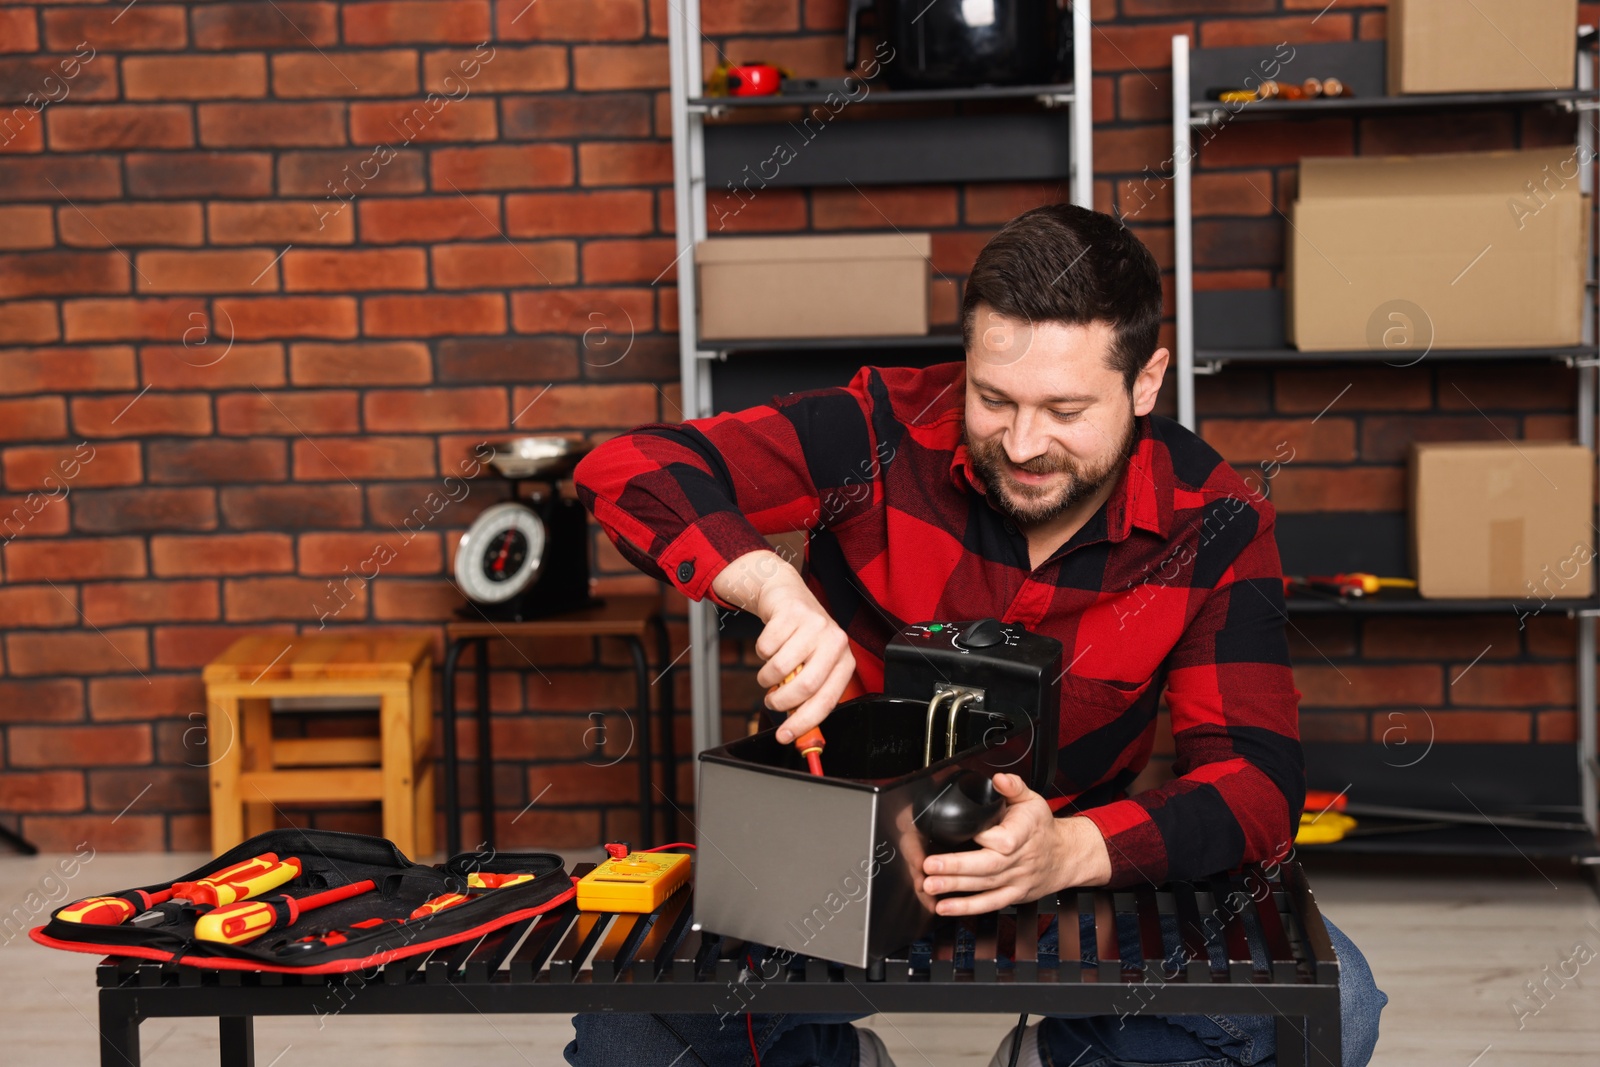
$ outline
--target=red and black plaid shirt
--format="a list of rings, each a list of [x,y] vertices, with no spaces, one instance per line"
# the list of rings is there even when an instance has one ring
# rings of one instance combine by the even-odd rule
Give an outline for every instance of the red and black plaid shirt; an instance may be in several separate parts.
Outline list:
[[[1207,875],[1245,862],[1282,859],[1304,803],[1304,773],[1274,525],[1275,510],[1200,438],[1164,417],[1138,417],[1134,453],[1106,503],[1037,569],[1031,568],[1025,535],[987,501],[962,443],[964,363],[925,369],[863,368],[848,386],[789,395],[766,405],[675,425],[649,424],[605,443],[583,460],[576,473],[580,496],[622,553],[637,566],[699,600],[728,561],[770,545],[761,534],[808,529],[807,584],[849,636],[862,681],[870,692],[881,688],[885,643],[906,624],[933,619],[996,617],[1054,637],[1064,645],[1058,767],[1049,803],[1060,815],[1080,813],[1095,821],[1108,843],[1115,885]],[[1125,790],[1152,755],[1158,701],[1164,688],[1172,715],[1176,779],[1128,798]]]

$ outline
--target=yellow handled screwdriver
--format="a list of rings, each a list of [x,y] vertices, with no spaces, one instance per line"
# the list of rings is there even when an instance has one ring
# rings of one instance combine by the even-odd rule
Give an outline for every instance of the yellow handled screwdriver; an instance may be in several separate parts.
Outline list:
[[[465,902],[470,899],[467,894],[457,893],[445,893],[430,899],[417,907],[410,915],[409,919],[417,919],[426,917]]]
[[[196,881],[175,883],[172,887],[173,899],[214,906],[229,904],[260,894],[290,881],[301,873],[301,861],[293,856],[279,862],[275,853],[267,853]]]
[[[230,944],[242,944],[256,939],[275,928],[292,925],[305,912],[350,898],[375,889],[375,882],[369,879],[299,898],[293,898],[279,894],[255,900],[245,900],[221,906],[199,917],[193,934],[197,939]]]
[[[534,881],[534,875],[527,873],[518,873],[498,874],[486,872],[471,872],[468,876],[468,889],[491,889],[502,888]]]

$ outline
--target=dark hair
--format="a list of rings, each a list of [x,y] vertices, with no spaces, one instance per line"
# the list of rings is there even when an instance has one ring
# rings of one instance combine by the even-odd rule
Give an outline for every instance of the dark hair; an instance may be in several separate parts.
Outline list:
[[[1028,321],[1084,325],[1098,321],[1110,323],[1115,333],[1110,366],[1121,373],[1129,389],[1157,347],[1162,315],[1160,271],[1150,250],[1121,223],[1108,215],[1070,204],[1053,204],[1032,209],[1008,222],[980,251],[966,282],[961,313],[964,344],[971,349],[977,305],[983,303],[1006,317]]]

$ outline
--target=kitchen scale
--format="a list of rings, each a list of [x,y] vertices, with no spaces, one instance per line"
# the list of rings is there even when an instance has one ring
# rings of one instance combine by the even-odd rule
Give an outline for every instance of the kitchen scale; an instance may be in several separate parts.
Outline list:
[[[591,596],[588,523],[586,511],[578,500],[560,493],[559,484],[591,448],[559,437],[525,437],[494,443],[489,465],[501,476],[511,481],[514,499],[489,507],[475,519],[458,544],[454,565],[455,582],[471,603],[457,613],[468,618],[487,618],[498,621],[524,621],[596,606],[603,602]],[[519,486],[524,482],[534,483],[526,498],[520,495]]]

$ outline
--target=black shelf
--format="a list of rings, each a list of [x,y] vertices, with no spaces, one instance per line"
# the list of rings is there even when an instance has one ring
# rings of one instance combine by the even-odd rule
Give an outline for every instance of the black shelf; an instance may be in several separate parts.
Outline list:
[[[708,192],[743,188],[845,186],[1071,180],[1071,107],[1077,91],[1073,83],[1015,86],[989,86],[897,91],[863,80],[866,92],[852,98],[840,92],[806,91],[762,97],[693,97],[686,103],[694,110],[724,114],[737,111],[766,120],[704,123],[705,168]],[[875,112],[868,121],[839,121],[842,112],[896,105],[957,104],[937,113]],[[1036,106],[967,109],[964,104],[1027,104],[1031,99]],[[783,108],[809,109],[797,120],[784,120]]]
[[[1229,122],[1244,119],[1314,118],[1420,110],[1553,105],[1595,98],[1598,90],[1564,89],[1391,95],[1387,92],[1386,41],[1292,44],[1292,54],[1282,54],[1283,44],[1193,50],[1190,59],[1191,119],[1221,113]],[[1206,99],[1209,88],[1254,86],[1275,69],[1279,71],[1278,80],[1296,83],[1308,77],[1338,77],[1351,89],[1353,96],[1296,101],[1260,100],[1233,105]]]
[[[704,124],[707,190],[714,192],[747,188],[932,184],[996,181],[1068,181],[1071,176],[1071,108],[1033,108],[998,114],[979,113],[884,117],[855,122],[832,115],[811,115],[792,121],[732,122]]]
[[[1203,348],[1196,347],[1195,362],[1241,362],[1264,363],[1291,362],[1303,363],[1323,361],[1334,362],[1387,362],[1402,369],[1423,359],[1423,353],[1409,353],[1405,351],[1363,350],[1305,351],[1293,348],[1253,349]],[[1435,349],[1426,351],[1426,359],[1434,361],[1559,360],[1596,356],[1594,347],[1569,346],[1531,349]]]
[[[1460,598],[1423,598],[1408,590],[1389,589],[1371,596],[1341,598],[1330,595],[1325,598],[1309,594],[1291,593],[1285,598],[1285,605],[1291,613],[1317,614],[1438,615],[1492,614],[1503,612],[1562,615],[1574,611],[1600,611],[1600,598],[1569,598],[1544,600],[1526,599]]]
[[[962,335],[956,331],[939,330],[923,335],[901,335],[807,338],[756,338],[731,340],[701,339],[700,344],[705,350],[730,352],[741,351],[822,351],[865,348],[887,348],[906,349],[929,348],[949,348],[962,349],[964,345]]]
[[[859,99],[851,101],[851,106],[866,104],[881,105],[936,102],[955,102],[1021,99],[1043,96],[1061,97],[1073,95],[1075,88],[1073,83],[1020,86],[986,86],[923,90],[893,90],[867,83],[869,91]],[[812,91],[750,97],[693,97],[686,102],[692,107],[742,109],[753,109],[811,105],[827,103],[830,97],[850,99],[841,93]]]
[[[1573,89],[1565,90],[1420,94],[1401,96],[1322,98],[1298,101],[1260,100],[1237,104],[1208,101],[1191,103],[1191,112],[1196,118],[1214,112],[1227,112],[1230,121],[1243,118],[1324,117],[1329,115],[1426,109],[1538,105],[1592,99],[1596,92]]]
[[[1453,349],[1387,348],[1323,351],[1304,351],[1288,346],[1286,340],[1283,289],[1205,290],[1194,292],[1195,362],[1240,363],[1384,362],[1400,368],[1422,361],[1558,360],[1593,357],[1597,354],[1596,346],[1534,346],[1518,348]]]
[[[1310,860],[1319,854],[1417,856],[1450,856],[1545,859],[1600,857],[1600,847],[1594,835],[1583,831],[1544,830],[1467,825],[1412,832],[1350,837],[1328,844],[1296,846],[1297,856]],[[1356,817],[1360,828],[1376,828],[1399,824],[1392,820]]]

